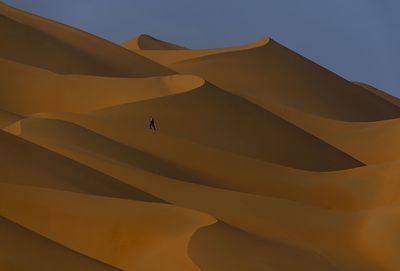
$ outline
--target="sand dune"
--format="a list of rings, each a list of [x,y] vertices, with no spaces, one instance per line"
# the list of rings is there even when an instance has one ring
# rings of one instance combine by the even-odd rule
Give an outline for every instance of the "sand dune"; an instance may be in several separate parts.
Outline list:
[[[254,43],[226,48],[192,50],[142,34],[120,46],[76,29],[0,4],[0,70],[1,75],[0,112],[0,222],[0,270],[166,270],[245,271],[249,270],[400,271],[398,236],[399,230],[400,183],[399,100],[374,87],[345,80],[286,48],[267,37]],[[148,129],[150,115],[155,118],[156,132]]]
[[[163,96],[191,90],[203,84],[204,80],[196,76],[184,75],[177,75],[156,77],[138,78],[120,78],[74,75],[61,75],[45,70],[0,59],[0,71],[4,77],[2,80],[2,87],[7,90],[0,93],[0,107],[7,110],[21,114],[28,114],[40,112],[54,111],[79,112],[87,112],[105,107]],[[23,80],[15,76],[15,73],[24,78]]]
[[[363,83],[357,82],[354,84],[356,84],[379,96],[388,101],[398,106],[400,105],[400,100],[396,97],[389,94],[370,85]]]
[[[186,50],[186,48],[178,45],[163,41],[157,39],[151,36],[144,34],[142,34],[122,44],[122,46],[128,49],[133,50]]]
[[[106,157],[95,155],[79,150],[69,150],[65,148],[57,147],[54,149],[80,162],[90,166],[174,204],[206,212],[227,223],[257,236],[262,239],[273,240],[309,251],[317,251],[330,261],[339,262],[342,268],[350,268],[356,270],[376,270],[382,263],[374,263],[379,260],[371,257],[367,262],[364,258],[364,253],[372,253],[369,249],[364,249],[364,243],[371,240],[358,239],[358,235],[353,235],[353,231],[357,229],[357,225],[363,222],[365,217],[369,219],[369,212],[354,213],[340,212],[308,206],[291,201],[217,189],[205,186],[175,180],[151,173],[113,161]],[[346,238],[338,240],[333,233],[338,233]],[[396,264],[395,258],[390,258],[391,264]],[[269,220],[272,216],[275,220]],[[388,209],[394,208],[389,205]],[[207,197],[207,201],[202,200]]]
[[[195,233],[189,246],[189,254],[196,263],[204,270],[216,271],[221,270],[250,270],[258,271],[293,270],[294,266],[296,270],[302,271],[313,270],[321,270],[332,271],[341,270],[322,256],[316,253],[312,253],[295,248],[278,242],[273,240],[265,240],[261,239],[256,236],[220,222],[216,224],[202,228]]]
[[[264,45],[268,43],[270,39],[267,37],[265,37],[255,42],[243,45],[223,48],[202,49],[190,50],[168,50],[164,49],[154,50],[140,50],[130,47],[126,47],[131,50],[137,53],[164,65],[170,65],[179,62],[197,58],[202,57],[214,55],[221,53],[241,51],[259,47]],[[122,45],[125,46],[125,44]]]
[[[20,270],[60,270],[64,271],[75,270],[83,270],[106,271],[119,270],[71,250],[22,227],[0,216],[0,236],[1,240],[0,247],[0,261],[1,269],[5,271]]]
[[[346,122],[323,118],[286,107],[277,106],[271,103],[266,106],[271,111],[293,124],[299,127],[330,144],[347,153],[358,160],[366,164],[375,164],[384,163],[400,159],[400,151],[399,146],[396,142],[400,134],[399,125],[399,119],[388,120],[372,122]],[[389,148],[381,147],[386,145],[390,146]]]
[[[214,219],[207,215],[169,205],[120,200],[44,189],[5,185],[1,185],[1,192],[0,206],[7,206],[7,209],[1,208],[1,215],[17,223],[23,224],[30,229],[81,253],[124,270],[133,270],[137,269],[154,270],[198,270],[186,254],[187,243],[194,231],[199,227],[213,223]]]
[[[62,190],[71,191],[122,198],[129,198],[148,201],[160,201],[157,199],[147,194],[140,190],[132,188],[117,180],[78,163],[49,151],[36,145],[4,132],[0,130],[0,141],[2,152],[0,167],[0,183],[5,183],[34,186],[52,188]]]
[[[270,40],[267,44],[256,48],[201,57],[172,64],[171,67],[181,72],[195,74],[203,77],[216,85],[248,99],[262,106],[266,102],[273,102],[291,107],[298,110],[325,117],[347,121],[374,121],[399,117],[400,111],[398,107],[378,96],[362,88],[351,83],[293,52],[274,41]]]
[[[237,155],[165,135],[159,134],[155,137],[157,141],[149,140],[149,132],[138,129],[133,131],[134,137],[128,137],[127,141],[104,129],[100,131],[111,138],[121,141],[124,145],[108,138],[79,126],[63,121],[43,119],[27,119],[22,122],[19,136],[73,159],[78,159],[72,154],[83,155],[93,155],[102,159],[107,159],[155,174],[187,182],[235,191],[290,200],[310,205],[343,211],[357,211],[375,207],[382,207],[397,203],[399,199],[396,179],[400,172],[397,168],[397,162],[333,172],[320,173],[289,168]],[[193,155],[193,159],[185,159],[185,152]],[[115,125],[108,131],[120,131]],[[97,127],[87,125],[93,129]],[[245,177],[246,183],[242,181]]]
[[[320,171],[340,169],[363,165],[353,158],[274,115],[253,104],[221,90],[207,83],[201,88],[182,94],[108,108],[93,113],[106,121],[120,122],[129,127],[145,127],[144,121],[150,112],[159,119],[159,130],[165,133],[240,154],[293,167]]]
[[[26,13],[0,2],[0,34],[2,37],[2,41],[0,45],[0,57],[17,62],[34,66],[54,71],[54,72],[72,74],[85,74],[111,76],[116,76],[120,77],[127,76],[139,77],[172,74],[172,71],[152,61],[132,52],[122,48],[102,39],[71,27],[30,14]]]
[[[0,109],[0,128],[3,128],[23,118],[24,117],[17,114],[7,111]]]

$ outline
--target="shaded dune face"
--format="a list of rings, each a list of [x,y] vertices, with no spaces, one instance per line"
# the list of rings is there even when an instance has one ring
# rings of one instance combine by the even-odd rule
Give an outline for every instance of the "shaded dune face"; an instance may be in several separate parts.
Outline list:
[[[243,45],[221,48],[202,49],[190,50],[168,50],[164,49],[156,50],[144,50],[130,49],[137,53],[155,61],[164,65],[168,66],[172,64],[177,63],[181,61],[186,61],[192,59],[224,53],[229,52],[233,52],[255,48],[262,46],[266,44],[270,41],[270,37],[263,37],[263,38],[255,42]]]
[[[115,179],[73,161],[22,139],[5,132],[1,130],[0,135],[0,142],[2,153],[0,167],[0,175],[1,173],[0,183],[8,183],[22,185],[44,187],[70,191],[120,198],[128,198],[149,201],[161,201],[156,198],[140,190],[131,187]]]
[[[87,112],[102,108],[125,103],[143,100],[170,95],[191,90],[204,84],[204,80],[196,76],[188,75],[180,75],[160,76],[141,78],[123,78],[77,75],[62,75],[49,71],[18,63],[0,59],[0,71],[4,77],[1,78],[2,86],[6,91],[0,93],[0,105],[2,109],[19,114],[31,114],[41,112]],[[19,79],[23,76],[24,80]],[[17,73],[19,77],[15,76]]]
[[[41,270],[114,270],[153,271],[166,270],[245,271],[249,270],[400,271],[398,236],[400,194],[399,99],[371,86],[347,81],[268,38],[245,45],[227,48],[192,50],[142,34],[120,46],[71,27],[0,4],[0,270],[10,271]],[[150,115],[155,119],[156,131],[149,129]]]
[[[142,34],[137,37],[122,44],[122,46],[130,50],[186,50],[187,48],[174,44],[159,40],[155,38],[145,34]]]
[[[6,127],[19,120],[23,118],[20,114],[19,116],[18,114],[3,110],[0,109],[0,128],[2,128]]]
[[[204,87],[187,93],[131,104],[127,104],[98,111],[93,114],[114,122],[122,121],[129,126],[141,125],[141,119],[145,119],[147,111],[157,115],[160,123],[159,129],[163,132],[176,136],[193,140],[203,144],[259,159],[293,167],[321,171],[340,169],[361,166],[362,164],[354,159],[269,112],[236,96],[227,93],[207,83]]]
[[[72,74],[85,74],[124,77],[139,77],[174,74],[173,72],[161,65],[157,64],[152,61],[102,39],[76,29],[30,14],[25,13],[4,4],[0,2],[0,34],[2,38],[2,42],[0,45],[0,57],[21,63],[30,65],[54,71],[54,72]]]
[[[78,253],[44,237],[0,216],[0,234],[2,242],[0,243],[1,257],[0,263],[3,270],[61,270],[65,271],[74,270],[115,271],[120,269],[118,269],[95,260],[82,254]]]
[[[284,47],[271,39],[266,45],[256,48],[218,54],[181,61],[170,66],[181,72],[196,74],[201,76],[218,86],[244,97],[262,106],[266,102],[273,102],[291,107],[301,111],[329,118],[347,121],[375,121],[399,117],[400,111],[398,107],[378,96],[357,86],[321,67]]]
[[[360,86],[375,94],[392,103],[397,106],[400,106],[400,99],[387,93],[372,86],[364,83],[359,82],[355,82],[355,84]]]

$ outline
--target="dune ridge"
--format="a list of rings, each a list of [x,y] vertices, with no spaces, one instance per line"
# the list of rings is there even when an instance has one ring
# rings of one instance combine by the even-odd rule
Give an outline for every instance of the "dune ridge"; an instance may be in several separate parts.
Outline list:
[[[124,43],[123,42],[122,46],[130,50],[187,50],[187,48],[174,44],[157,39],[149,35],[143,34],[142,34]]]
[[[50,70],[60,73],[75,74],[82,74],[125,77],[139,77],[174,74],[171,70],[150,60],[116,45],[103,39],[73,28],[32,14],[26,13],[0,2],[0,33],[3,38],[0,47],[0,57],[17,62]]]
[[[114,44],[85,32],[11,7],[0,2],[0,83],[0,240],[0,269],[8,271],[31,270],[123,270],[288,271],[296,270],[337,271],[398,271],[400,267],[398,242],[400,205],[399,118],[400,111],[398,99],[371,86],[346,80],[299,55],[267,37],[245,45],[222,48],[193,50],[143,34],[121,45]],[[155,118],[156,132],[148,129],[150,115]]]
[[[62,75],[42,69],[5,60],[0,58],[0,71],[3,75],[2,86],[10,91],[0,93],[1,104],[2,108],[15,113],[24,114],[31,114],[41,112],[87,112],[106,107],[158,97],[166,96],[177,93],[188,91],[199,87],[204,84],[204,80],[199,77],[191,75],[176,75],[160,76],[141,78],[125,78],[105,77],[81,75]],[[24,80],[14,76],[16,74],[22,76]],[[101,97],[101,99],[93,99],[93,97]]]
[[[0,128],[2,128],[6,127],[11,124],[14,123],[23,118],[24,117],[15,113],[0,109]]]
[[[262,106],[267,102],[272,101],[305,112],[329,118],[346,121],[374,121],[395,118],[399,117],[399,108],[381,97],[363,89],[321,67],[272,40],[266,44],[255,48],[200,57],[173,63],[170,67],[180,72],[199,75],[214,84],[237,95],[244,97]]]
[[[62,270],[64,271],[80,269],[97,270],[120,270],[117,269],[66,248],[27,229],[3,217],[0,217],[0,229],[2,258],[0,262],[2,269],[6,271],[15,270],[30,270],[34,269],[43,270]],[[37,261],[44,258],[48,259],[45,261]],[[15,258],[21,259],[15,262]]]
[[[202,49],[188,50],[167,50],[163,49],[153,50],[137,50],[129,48],[131,50],[137,53],[155,61],[167,66],[184,61],[201,57],[216,55],[220,53],[241,51],[264,46],[270,41],[270,37],[263,37],[257,41],[250,43],[242,45],[223,48]]]

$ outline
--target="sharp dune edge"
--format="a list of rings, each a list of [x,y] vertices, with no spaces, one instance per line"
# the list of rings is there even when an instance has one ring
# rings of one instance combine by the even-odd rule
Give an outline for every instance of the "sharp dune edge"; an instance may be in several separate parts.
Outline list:
[[[133,50],[186,50],[187,48],[174,44],[163,41],[160,40],[145,34],[142,34],[137,37],[122,44],[122,46],[128,49]]]
[[[0,269],[5,271],[26,270],[256,270],[399,271],[400,267],[398,238],[400,226],[400,146],[396,140],[400,135],[400,111],[398,99],[369,85],[347,81],[268,38],[245,45],[227,48],[192,50],[142,34],[119,46],[79,30],[0,4],[0,87],[0,241]],[[150,115],[156,119],[157,132],[147,129]]]

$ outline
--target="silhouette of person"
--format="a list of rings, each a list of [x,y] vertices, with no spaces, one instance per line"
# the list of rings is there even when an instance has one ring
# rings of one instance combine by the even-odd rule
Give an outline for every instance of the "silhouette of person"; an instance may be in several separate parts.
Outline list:
[[[151,129],[155,131],[156,129],[154,118],[151,116],[150,115],[150,120],[149,129]]]

